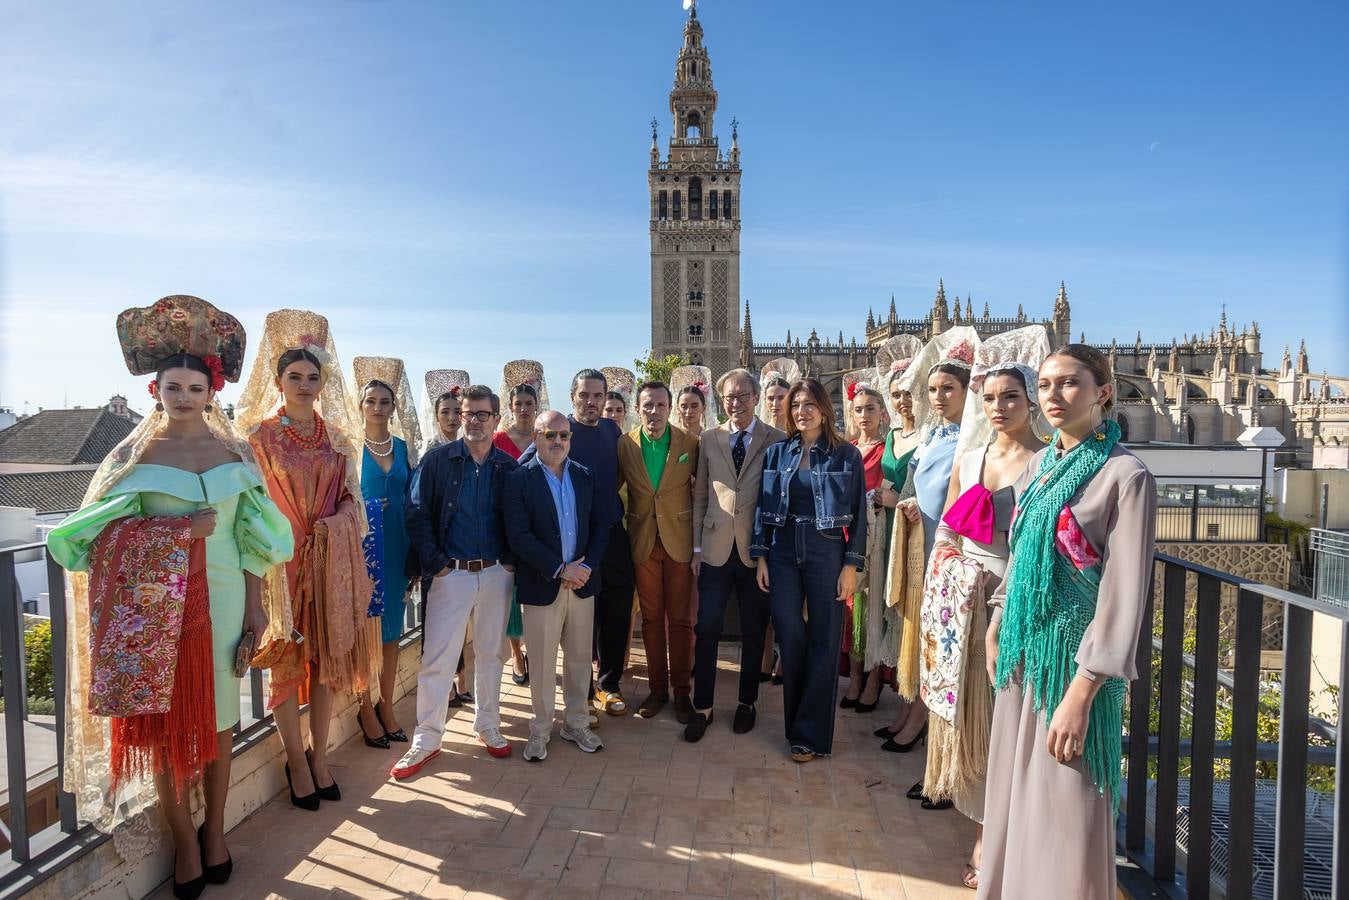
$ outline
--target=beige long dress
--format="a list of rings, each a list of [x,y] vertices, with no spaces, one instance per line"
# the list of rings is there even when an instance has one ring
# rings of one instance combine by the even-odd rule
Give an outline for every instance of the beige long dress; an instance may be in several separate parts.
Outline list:
[[[1057,762],[1047,751],[1048,722],[1035,710],[1033,696],[1016,680],[996,696],[986,786],[983,848],[977,897],[1007,900],[1041,900],[1059,898],[1113,900],[1116,894],[1114,811],[1111,797],[1101,794],[1078,758],[1068,765]],[[1101,558],[1101,579],[1096,611],[1074,657],[1078,667],[1098,677],[1137,678],[1134,656],[1142,622],[1154,548],[1156,496],[1154,479],[1140,460],[1118,444],[1097,474],[1067,504],[1088,542]],[[1042,454],[1037,454],[1016,486],[1018,496],[1037,471]],[[1006,588],[1002,586],[992,600],[999,606]]]

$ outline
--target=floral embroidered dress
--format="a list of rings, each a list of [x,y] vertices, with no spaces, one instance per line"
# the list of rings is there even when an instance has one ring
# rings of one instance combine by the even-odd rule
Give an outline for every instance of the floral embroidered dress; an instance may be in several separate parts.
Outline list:
[[[379,626],[367,616],[372,589],[361,544],[363,519],[357,498],[348,490],[347,457],[333,447],[330,430],[314,450],[298,445],[275,414],[265,419],[249,438],[266,481],[268,492],[290,524],[297,552],[285,566],[286,584],[293,610],[294,629],[305,639],[297,642],[294,635],[278,638],[260,650],[254,664],[271,670],[269,709],[297,694],[301,703],[308,701],[308,666],[317,662],[324,684],[337,691],[356,692],[366,690],[378,674]]]
[[[380,597],[379,609],[372,603],[370,613],[381,618],[381,640],[385,643],[396,640],[402,635],[405,612],[405,597],[409,582],[406,572],[406,561],[410,544],[404,521],[405,497],[411,472],[406,443],[398,437],[392,437],[392,461],[388,472],[383,471],[368,447],[362,453],[361,489],[366,505],[371,534],[375,534],[378,520],[380,536],[377,549],[372,552],[374,541],[366,539],[367,570],[373,569],[372,577],[376,582],[376,592]],[[377,515],[372,515],[372,504],[378,508]]]
[[[245,600],[244,572],[263,577],[269,568],[290,558],[293,551],[291,528],[256,476],[242,463],[231,461],[199,474],[173,467],[138,463],[99,501],[72,514],[48,535],[48,547],[54,559],[69,571],[86,571],[96,562],[90,557],[96,541],[107,526],[126,517],[182,518],[209,506],[217,511],[215,531],[204,540],[210,618],[216,731],[231,729],[240,719],[240,684],[234,673],[234,661],[242,629]]]

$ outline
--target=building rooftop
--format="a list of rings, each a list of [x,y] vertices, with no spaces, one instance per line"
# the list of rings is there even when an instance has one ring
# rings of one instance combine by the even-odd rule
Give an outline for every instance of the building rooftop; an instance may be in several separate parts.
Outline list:
[[[102,407],[86,409],[45,410],[21,420],[0,432],[0,462],[57,465],[98,464],[123,439],[135,428],[135,422],[114,414]]]
[[[93,466],[33,472],[0,473],[0,506],[31,508],[40,514],[68,511],[78,509],[95,470]]]

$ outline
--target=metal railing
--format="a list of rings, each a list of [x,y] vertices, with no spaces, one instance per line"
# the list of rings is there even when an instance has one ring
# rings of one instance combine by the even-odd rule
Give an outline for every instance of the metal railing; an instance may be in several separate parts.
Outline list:
[[[1313,527],[1310,531],[1309,548],[1313,555],[1315,570],[1315,595],[1319,600],[1342,604],[1349,608],[1349,533]]]
[[[65,699],[68,683],[65,648],[68,637],[65,571],[47,554],[44,542],[0,548],[0,673],[4,686],[4,726],[9,814],[4,824],[10,846],[5,858],[0,858],[0,898],[20,895],[106,841],[109,837],[77,821],[74,797],[60,787],[60,774],[64,767]],[[26,680],[23,605],[16,578],[16,563],[45,562],[50,603],[56,762],[50,780],[34,785],[29,783],[44,773],[29,773],[25,726],[29,716]],[[235,757],[270,734],[276,727],[265,703],[266,685],[263,670],[249,669],[247,697],[241,696],[241,722],[236,724],[233,751]],[[55,780],[58,820],[35,830],[29,820],[28,798],[35,790],[52,785]],[[408,601],[401,643],[416,639],[421,623],[421,604]]]
[[[1131,684],[1125,751],[1127,770],[1118,822],[1123,851],[1169,896],[1248,898],[1349,897],[1349,871],[1343,863],[1344,825],[1349,824],[1349,793],[1337,776],[1349,747],[1338,695],[1336,724],[1325,723],[1311,715],[1312,614],[1321,613],[1339,621],[1342,652],[1338,684],[1349,684],[1349,609],[1158,554],[1153,578],[1160,578],[1159,610],[1150,591],[1136,661],[1139,677]],[[1262,670],[1262,622],[1269,604],[1281,611],[1284,625],[1282,663],[1276,679]],[[1235,631],[1220,656],[1220,613],[1225,603],[1235,604]],[[1309,765],[1333,768],[1334,792],[1309,787]],[[1277,719],[1277,742],[1258,739],[1261,711]],[[1230,736],[1217,733],[1230,710]],[[1154,662],[1159,663],[1154,697]]]

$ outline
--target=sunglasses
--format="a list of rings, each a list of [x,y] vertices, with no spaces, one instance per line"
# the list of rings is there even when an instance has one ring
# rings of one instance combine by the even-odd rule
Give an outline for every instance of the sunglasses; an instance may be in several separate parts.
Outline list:
[[[569,442],[572,433],[569,431],[543,430],[535,433],[540,435],[546,440],[560,440],[564,442]]]

